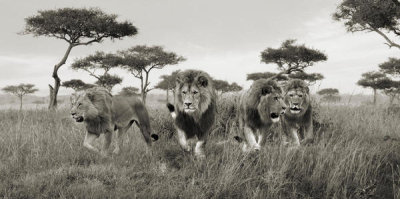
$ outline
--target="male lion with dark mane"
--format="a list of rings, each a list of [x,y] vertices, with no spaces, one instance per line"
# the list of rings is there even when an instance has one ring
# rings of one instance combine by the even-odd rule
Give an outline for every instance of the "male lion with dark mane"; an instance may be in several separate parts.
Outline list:
[[[210,129],[214,123],[216,110],[216,96],[212,81],[210,77],[206,72],[195,70],[186,70],[178,74],[176,81],[176,90],[175,97],[177,101],[174,105],[168,103],[167,106],[170,111],[175,123],[179,143],[184,150],[190,152],[193,147],[187,142],[198,139],[194,148],[194,152],[196,156],[201,158],[205,156],[203,150],[203,148],[207,140]]]
[[[238,110],[239,122],[239,128],[240,137],[236,136],[235,139],[241,141],[243,137],[245,142],[244,142],[242,150],[246,152],[254,150],[260,150],[263,138],[263,136],[269,136],[269,129],[273,123],[279,122],[281,115],[285,113],[286,106],[282,98],[282,91],[281,89],[274,80],[261,79],[254,81],[249,90],[242,95],[240,99],[240,106]]]
[[[110,145],[113,131],[117,130],[118,141],[114,151],[112,153],[119,154],[122,143],[122,136],[130,127],[133,123],[137,124],[146,142],[150,147],[152,138],[157,141],[158,137],[156,134],[151,134],[150,122],[148,113],[143,103],[135,97],[119,96],[112,96],[106,88],[95,87],[72,94],[71,99],[71,108],[70,112],[73,118],[78,122],[84,122],[86,127],[87,131],[84,141],[83,146],[92,151],[97,153],[101,153],[97,148],[93,146],[93,142],[103,133],[105,134],[105,139],[103,149],[101,152],[102,155],[107,155],[107,151]]]
[[[300,146],[300,142],[306,144],[312,142],[313,140],[312,108],[310,102],[310,98],[308,85],[302,80],[298,79],[293,79],[288,82],[286,86],[286,90],[284,98],[285,103],[289,106],[289,111],[287,111],[283,117],[282,122],[282,126],[284,133],[282,139],[283,143],[286,145],[290,143],[294,146]],[[288,138],[290,139],[288,142]]]

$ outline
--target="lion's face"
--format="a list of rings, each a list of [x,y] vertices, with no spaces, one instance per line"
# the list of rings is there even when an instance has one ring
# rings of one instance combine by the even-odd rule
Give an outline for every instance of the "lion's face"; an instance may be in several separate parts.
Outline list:
[[[260,102],[257,107],[259,114],[263,121],[270,121],[274,123],[279,121],[280,117],[279,116],[285,113],[286,106],[280,93],[273,92],[275,93],[269,93],[261,96],[260,101]]]
[[[213,96],[214,89],[213,89],[211,81],[208,75],[201,71],[188,70],[179,74],[177,81],[176,93],[177,103],[178,109],[185,112],[189,114],[200,113],[200,114],[207,110]]]
[[[76,93],[72,94],[70,99],[71,105],[71,109],[70,111],[72,118],[76,120],[76,122],[82,122],[86,119],[95,117],[98,114],[96,109],[89,98],[88,97],[85,92],[78,92],[80,93]]]
[[[195,85],[191,85],[185,84],[182,88],[181,92],[182,98],[182,103],[183,101],[182,107],[183,105],[183,110],[187,113],[192,113],[199,109],[200,95],[200,89]]]
[[[305,89],[301,88],[295,88],[288,90],[288,91],[285,96],[285,102],[289,107],[289,112],[294,115],[299,115],[304,114],[304,112],[308,109],[309,103],[308,93],[303,90]]]

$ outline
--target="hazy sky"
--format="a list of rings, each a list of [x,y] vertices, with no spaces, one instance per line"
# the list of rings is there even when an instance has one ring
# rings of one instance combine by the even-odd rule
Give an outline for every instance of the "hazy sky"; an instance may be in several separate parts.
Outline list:
[[[63,81],[75,78],[79,78],[89,83],[94,83],[94,79],[84,72],[76,72],[69,68],[74,59],[84,57],[97,51],[114,52],[136,45],[161,45],[167,50],[183,56],[188,60],[178,65],[169,66],[162,70],[153,71],[150,78],[151,86],[156,84],[160,75],[168,74],[177,69],[201,69],[218,79],[234,81],[248,89],[252,81],[246,81],[246,74],[255,72],[276,71],[276,65],[267,65],[260,62],[260,52],[269,47],[277,48],[285,39],[297,39],[298,43],[320,50],[328,55],[328,61],[318,64],[305,71],[322,73],[326,78],[312,88],[314,92],[319,89],[330,87],[338,88],[341,93],[371,93],[355,84],[362,73],[378,69],[378,64],[384,62],[390,57],[396,57],[400,51],[394,48],[390,49],[384,44],[384,40],[377,33],[347,33],[343,24],[332,20],[331,16],[340,1],[336,0],[229,0],[118,0],[110,1],[92,0],[0,0],[0,70],[0,87],[22,83],[33,83],[40,89],[37,95],[48,95],[48,84],[54,84],[51,75],[54,64],[58,63],[67,48],[67,43],[57,39],[16,34],[24,29],[24,18],[37,14],[38,10],[56,9],[66,7],[98,7],[107,13],[119,15],[118,20],[130,20],[139,30],[139,34],[135,37],[85,46],[80,46],[73,49],[67,62],[59,71],[59,75]],[[122,85],[116,86],[113,91],[118,92],[122,86],[140,86],[140,81],[120,70],[116,70],[112,72],[124,78]],[[61,88],[59,94],[68,94],[73,90]]]

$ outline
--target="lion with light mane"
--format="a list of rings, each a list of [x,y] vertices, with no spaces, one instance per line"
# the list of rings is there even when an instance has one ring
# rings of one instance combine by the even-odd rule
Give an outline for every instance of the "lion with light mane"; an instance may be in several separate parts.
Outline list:
[[[206,72],[197,70],[186,70],[178,74],[176,81],[176,91],[175,95],[176,101],[175,106],[168,103],[167,106],[174,120],[179,144],[184,150],[190,152],[193,148],[192,144],[197,139],[194,149],[195,156],[200,158],[205,156],[203,150],[205,143],[206,145],[207,138],[211,128],[214,123],[216,111],[216,95],[212,80]]]
[[[92,151],[100,154],[100,150],[93,146],[93,142],[103,133],[105,137],[103,148],[101,152],[102,155],[106,155],[111,142],[112,134],[116,129],[118,140],[115,149],[112,153],[119,154],[123,143],[122,136],[130,127],[134,123],[136,123],[145,139],[146,143],[150,146],[153,138],[154,141],[158,139],[157,134],[151,134],[150,119],[147,111],[143,103],[137,97],[119,96],[112,96],[106,88],[96,87],[72,94],[71,99],[71,108],[70,112],[73,118],[78,122],[84,122],[87,132],[84,141],[83,146]]]
[[[287,83],[285,91],[284,100],[287,105],[288,105],[289,109],[283,117],[282,122],[281,121],[284,134],[282,136],[282,140],[284,145],[290,144],[295,147],[300,146],[300,143],[305,144],[309,143],[313,141],[313,134],[312,107],[310,103],[310,98],[308,85],[302,80],[298,79],[292,79]]]
[[[246,152],[255,150],[259,151],[263,141],[263,137],[269,137],[270,132],[269,131],[273,123],[279,122],[281,115],[285,113],[286,106],[282,98],[282,91],[281,89],[274,80],[260,79],[255,81],[254,81],[249,90],[242,94],[238,111],[239,121],[239,130],[240,136],[236,136],[235,139],[240,142],[244,140],[243,146],[242,150]]]

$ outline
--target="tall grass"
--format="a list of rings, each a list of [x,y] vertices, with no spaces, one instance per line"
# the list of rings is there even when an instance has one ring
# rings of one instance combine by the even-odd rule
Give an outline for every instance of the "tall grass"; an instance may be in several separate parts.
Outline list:
[[[160,135],[160,140],[154,143],[152,149],[147,148],[137,128],[131,128],[125,137],[122,155],[106,158],[102,158],[84,149],[82,143],[85,132],[83,125],[73,122],[66,111],[61,110],[55,113],[44,110],[32,110],[21,112],[9,110],[0,112],[0,197],[9,198],[400,198],[400,137],[399,113],[389,113],[380,107],[370,107],[320,106],[314,117],[318,124],[315,129],[319,135],[319,140],[315,144],[290,151],[276,143],[268,143],[259,154],[244,154],[231,137],[236,133],[235,122],[236,101],[232,99],[218,104],[218,118],[206,148],[207,159],[203,160],[195,160],[192,155],[182,152],[173,136],[174,129],[172,121],[164,106],[150,107],[153,131]],[[215,144],[222,140],[230,140],[221,144]],[[98,144],[99,148],[102,140],[102,136]]]

